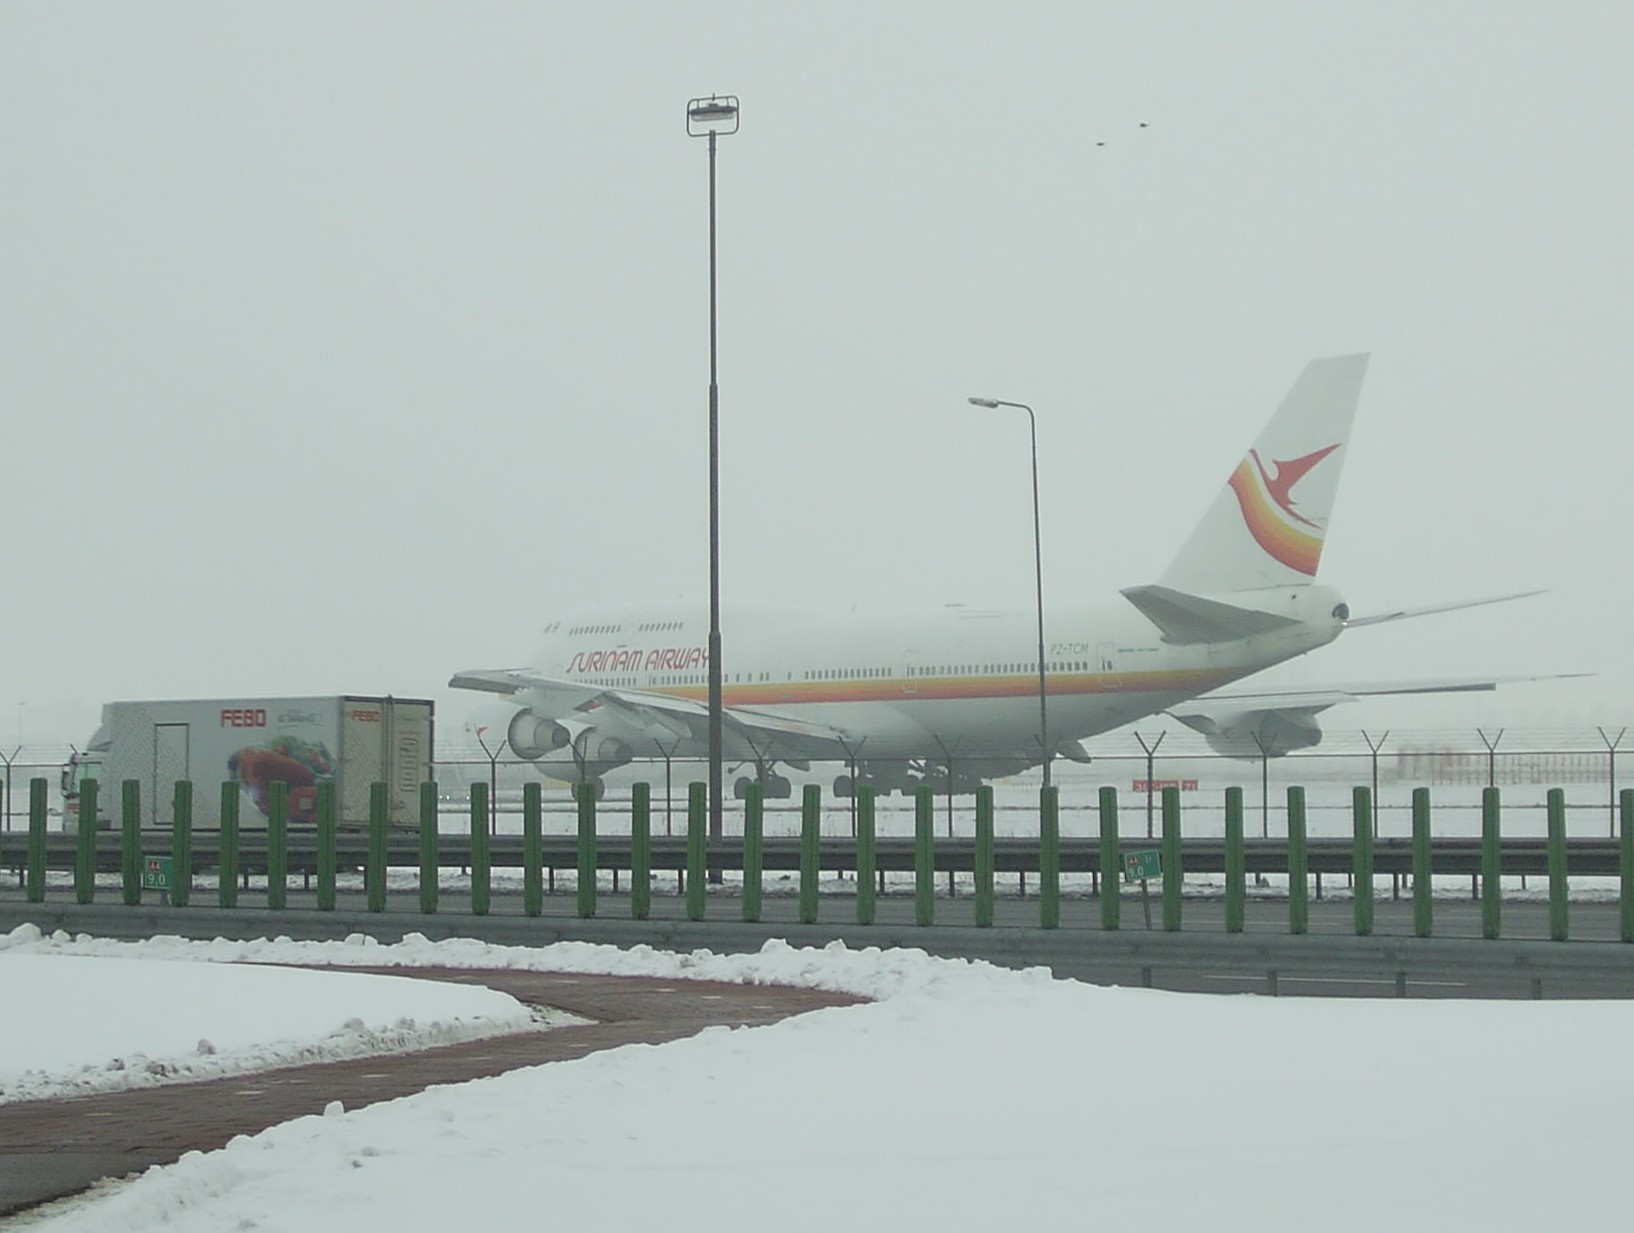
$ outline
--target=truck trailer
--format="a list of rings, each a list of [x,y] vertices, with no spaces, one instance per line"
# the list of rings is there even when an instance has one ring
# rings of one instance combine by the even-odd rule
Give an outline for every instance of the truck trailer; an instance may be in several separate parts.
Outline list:
[[[124,781],[139,784],[141,824],[146,828],[172,825],[175,782],[192,781],[192,825],[219,829],[223,783],[235,784],[238,790],[241,827],[266,828],[271,783],[286,783],[286,818],[292,826],[314,825],[319,784],[332,783],[337,824],[366,825],[373,782],[387,783],[390,821],[396,827],[417,823],[419,786],[433,777],[434,703],[428,700],[346,695],[316,697],[122,701],[104,704],[100,726],[85,751],[75,753],[63,772],[65,830],[77,830],[84,780],[98,780],[96,826],[113,827],[121,816]]]

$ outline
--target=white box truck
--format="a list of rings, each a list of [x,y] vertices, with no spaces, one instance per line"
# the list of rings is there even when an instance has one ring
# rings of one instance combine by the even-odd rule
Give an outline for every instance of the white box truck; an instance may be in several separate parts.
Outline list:
[[[85,751],[75,753],[63,773],[65,829],[76,830],[83,781],[98,780],[97,826],[116,826],[121,818],[123,781],[139,783],[142,826],[167,827],[172,824],[174,784],[183,779],[193,782],[193,825],[199,828],[220,828],[221,784],[234,782],[240,790],[240,826],[247,829],[266,827],[269,789],[273,782],[287,783],[287,820],[292,826],[315,824],[318,784],[332,782],[337,823],[357,826],[368,822],[371,786],[376,780],[387,783],[391,825],[417,825],[419,785],[433,776],[434,703],[428,700],[349,696],[125,701],[104,704],[101,724]]]

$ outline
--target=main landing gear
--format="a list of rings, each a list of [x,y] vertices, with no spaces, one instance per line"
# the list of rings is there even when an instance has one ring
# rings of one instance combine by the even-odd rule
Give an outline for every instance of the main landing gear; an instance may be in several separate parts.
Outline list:
[[[758,778],[763,790],[763,799],[774,800],[784,800],[792,797],[792,783],[788,778],[772,772],[768,772]],[[758,780],[748,776],[740,776],[735,780],[733,790],[735,799],[742,800],[747,798],[749,787]]]

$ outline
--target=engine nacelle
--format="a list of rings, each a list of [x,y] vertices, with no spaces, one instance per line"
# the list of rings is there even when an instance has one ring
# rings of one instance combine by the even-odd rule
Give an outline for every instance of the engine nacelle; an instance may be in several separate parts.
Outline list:
[[[1188,719],[1189,726],[1203,732],[1211,748],[1225,756],[1256,761],[1263,757],[1278,757],[1297,750],[1313,747],[1321,743],[1323,732],[1313,712],[1277,710],[1242,713],[1227,723],[1204,728]]]
[[[530,710],[525,709],[517,712],[512,718],[507,729],[507,740],[511,749],[517,756],[531,761],[539,759],[569,744],[570,735],[567,729],[558,722],[541,716]]]
[[[575,754],[587,774],[599,774],[630,762],[634,756],[628,744],[618,738],[599,734],[593,729],[587,729],[573,742]]]

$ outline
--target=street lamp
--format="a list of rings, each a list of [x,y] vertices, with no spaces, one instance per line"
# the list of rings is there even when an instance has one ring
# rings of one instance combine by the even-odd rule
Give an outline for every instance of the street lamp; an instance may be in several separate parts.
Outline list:
[[[710,628],[708,639],[709,836],[716,839],[724,835],[722,789],[722,669],[719,584],[718,420],[715,167],[717,135],[731,135],[739,129],[739,108],[737,96],[714,96],[690,99],[687,108],[687,134],[708,137],[709,297],[710,361],[709,405],[709,490]]]
[[[1032,449],[1032,488],[1035,549],[1035,573],[1036,589],[1038,689],[1040,716],[1040,735],[1043,757],[1043,784],[1045,788],[1051,787],[1051,748],[1048,735],[1044,616],[1042,589],[1041,543],[1039,508],[1036,430],[1036,421],[1033,410],[1029,405],[1011,401],[972,397],[967,400],[973,405],[990,409],[1005,407],[1023,410],[1028,414]]]

